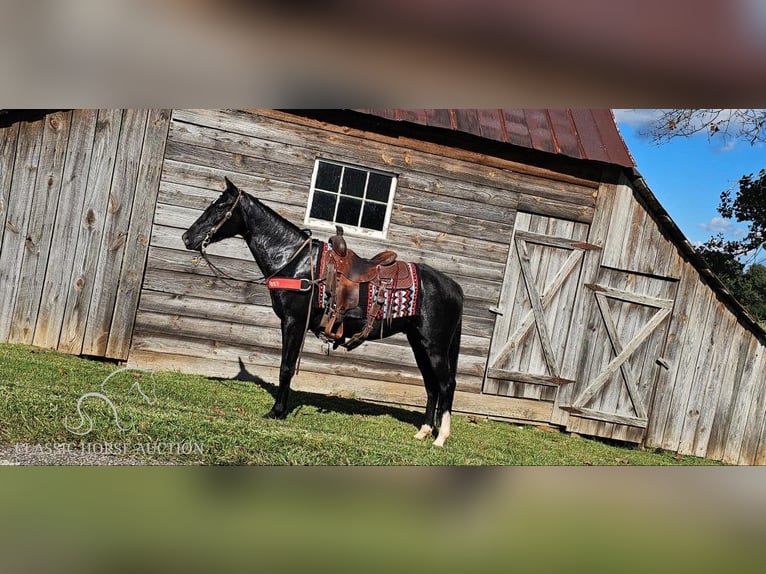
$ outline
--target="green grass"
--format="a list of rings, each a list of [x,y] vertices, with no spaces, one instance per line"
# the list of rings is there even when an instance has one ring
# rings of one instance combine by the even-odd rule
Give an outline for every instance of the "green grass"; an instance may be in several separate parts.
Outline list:
[[[86,449],[101,448],[105,445],[148,461],[168,461],[186,464],[325,465],[684,465],[715,464],[704,459],[609,445],[602,442],[539,429],[462,416],[453,416],[452,435],[444,449],[433,447],[430,440],[417,441],[413,437],[423,413],[343,398],[296,392],[290,397],[294,408],[284,422],[261,418],[273,403],[273,386],[252,381],[224,380],[159,371],[153,375],[130,372],[119,373],[107,382],[104,390],[115,405],[126,433],[117,428],[111,411],[103,401],[93,397],[82,401],[82,410],[93,420],[93,430],[83,438],[73,434],[64,426],[77,427],[81,420],[76,406],[83,393],[100,392],[104,378],[119,367],[114,365],[17,345],[0,345],[0,444],[56,445],[63,444]],[[157,401],[150,406],[133,387],[139,381],[144,392],[151,397],[153,382]]]

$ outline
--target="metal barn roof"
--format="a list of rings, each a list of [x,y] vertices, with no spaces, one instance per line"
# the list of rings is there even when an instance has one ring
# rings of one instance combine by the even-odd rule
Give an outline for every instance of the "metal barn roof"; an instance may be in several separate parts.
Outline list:
[[[400,109],[357,109],[357,111],[392,120],[415,123],[420,125],[457,131],[501,142],[580,159],[600,161],[631,168],[636,166],[617,128],[612,112],[608,109],[418,109],[414,110]]]

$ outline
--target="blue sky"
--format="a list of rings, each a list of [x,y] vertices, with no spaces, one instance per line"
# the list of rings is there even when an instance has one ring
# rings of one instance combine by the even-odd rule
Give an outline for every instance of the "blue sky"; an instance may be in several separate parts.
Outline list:
[[[741,176],[766,168],[766,148],[762,145],[751,146],[746,142],[733,139],[725,140],[718,136],[708,138],[706,133],[686,138],[675,138],[668,143],[657,145],[639,133],[646,130],[651,116],[651,110],[614,110],[620,131],[636,162],[638,171],[642,174],[649,187],[690,241],[695,244],[703,242],[721,230],[728,238],[735,239],[742,236],[746,229],[744,225],[723,220],[716,209],[719,203],[720,193],[728,189],[736,189],[737,182]]]

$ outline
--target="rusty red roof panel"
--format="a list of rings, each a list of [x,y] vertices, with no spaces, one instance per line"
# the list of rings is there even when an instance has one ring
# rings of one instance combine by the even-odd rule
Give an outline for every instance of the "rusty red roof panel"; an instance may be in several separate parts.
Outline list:
[[[553,136],[549,115],[545,109],[526,109],[524,115],[528,128],[533,149],[554,153],[561,153]]]
[[[625,167],[635,167],[635,163],[617,128],[612,112],[608,109],[434,109],[416,110],[394,109],[359,109],[358,111],[391,120],[462,132],[491,140],[575,158],[616,164]]]
[[[427,126],[449,129],[454,129],[449,110],[445,109],[429,109],[425,110],[426,114]]]
[[[500,141],[507,141],[507,135],[504,130],[504,122],[503,115],[500,110],[491,110],[479,109],[477,112],[480,128],[481,136],[490,139]]]
[[[524,147],[532,147],[530,135],[525,116],[524,110],[518,109],[504,109],[502,113],[507,141],[512,144]]]

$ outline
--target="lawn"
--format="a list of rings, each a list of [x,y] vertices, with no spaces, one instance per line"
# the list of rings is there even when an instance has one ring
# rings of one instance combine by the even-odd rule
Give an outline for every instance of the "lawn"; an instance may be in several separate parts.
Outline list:
[[[453,416],[452,435],[444,448],[433,447],[430,441],[417,441],[413,437],[421,421],[422,413],[344,398],[294,392],[291,397],[292,410],[285,421],[262,419],[273,403],[274,386],[259,381],[223,380],[165,371],[149,372],[122,371],[101,383],[120,366],[23,346],[0,344],[0,445],[25,444],[26,448],[84,450],[137,457],[146,462],[161,461],[183,464],[232,465],[681,465],[716,464],[703,459],[617,446],[556,432],[464,416]],[[103,397],[85,393],[98,393],[109,398],[123,430],[117,427],[113,410]]]

